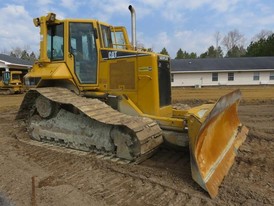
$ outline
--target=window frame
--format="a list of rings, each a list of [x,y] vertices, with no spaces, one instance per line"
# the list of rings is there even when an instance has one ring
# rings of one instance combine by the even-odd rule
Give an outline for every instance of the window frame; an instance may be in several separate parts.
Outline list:
[[[235,79],[235,77],[234,72],[228,72],[228,81],[234,81]]]
[[[217,82],[219,78],[218,79],[218,75],[219,77],[218,72],[212,72],[212,82]]]
[[[101,43],[103,48],[113,48],[112,35],[111,26],[106,25],[102,24],[100,24],[100,31],[102,39],[101,38]]]
[[[47,50],[48,48],[47,54],[48,58],[52,61],[60,61],[64,60],[64,28],[64,23],[59,23],[61,24],[57,24],[49,25],[47,29]],[[62,41],[60,46],[61,46],[60,50],[56,51],[55,50],[57,45],[58,41],[58,37],[62,38],[63,41]],[[57,32],[61,32],[62,36],[56,35]],[[61,30],[56,31],[56,29],[58,29],[60,28]],[[55,26],[55,31],[53,29]],[[54,31],[55,32],[55,36],[54,33]],[[60,54],[62,55],[57,55]],[[56,36],[57,38],[55,38]]]
[[[93,22],[87,22],[69,21],[69,47],[70,52],[74,57],[74,72],[80,84],[84,84],[97,85],[98,83],[98,52],[95,33],[96,29]],[[86,72],[90,72],[94,74],[89,77],[88,73],[84,74]],[[87,28],[89,24],[90,28]],[[76,28],[79,27],[79,29]]]
[[[9,71],[5,72],[3,74],[3,80],[2,80],[4,84],[8,85],[11,80],[11,72]]]
[[[274,72],[270,72],[269,76],[269,80],[274,80]]]
[[[259,81],[260,79],[260,72],[254,72],[253,75],[253,81]]]
[[[119,49],[128,50],[132,49],[131,45],[129,41],[127,33],[126,28],[122,26],[118,26],[114,27],[111,26],[111,28],[113,48]],[[117,33],[118,35],[118,36],[122,37],[123,43],[119,42],[117,39]]]

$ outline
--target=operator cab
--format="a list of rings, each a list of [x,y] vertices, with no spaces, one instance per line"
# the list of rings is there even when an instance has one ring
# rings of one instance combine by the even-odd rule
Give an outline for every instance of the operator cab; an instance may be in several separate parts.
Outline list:
[[[105,48],[109,50],[128,50],[132,48],[127,37],[127,33],[125,27],[114,27],[110,25],[96,21],[76,20],[60,21],[55,19],[55,20],[47,24],[46,31],[46,59],[50,62],[66,61],[66,54],[64,45],[68,42],[67,50],[71,58],[73,55],[74,63],[74,72],[80,84],[97,84],[98,74],[98,48]],[[68,41],[65,37],[65,33],[68,33]],[[109,54],[115,55],[115,53],[110,52]],[[64,28],[68,28],[68,31],[66,32]]]

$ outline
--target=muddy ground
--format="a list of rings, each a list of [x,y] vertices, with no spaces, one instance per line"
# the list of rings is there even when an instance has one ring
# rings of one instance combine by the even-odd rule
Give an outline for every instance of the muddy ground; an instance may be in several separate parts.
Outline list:
[[[274,87],[267,88],[261,87],[250,93],[255,95],[249,97],[244,93],[244,99],[239,109],[240,119],[250,130],[246,141],[241,147],[235,163],[221,185],[217,198],[211,199],[191,178],[188,149],[179,152],[165,149],[161,149],[152,157],[139,165],[117,164],[101,159],[99,155],[53,147],[39,144],[29,140],[26,130],[22,127],[22,123],[14,121],[15,116],[24,95],[0,96],[0,205],[46,205],[168,205],[274,205]],[[208,89],[182,89],[173,89],[173,97],[175,102],[197,103],[210,100],[227,91],[218,89],[212,90],[204,97]],[[195,93],[195,99],[187,98],[186,94]],[[34,179],[35,187],[31,187]],[[266,96],[263,91],[267,92]]]

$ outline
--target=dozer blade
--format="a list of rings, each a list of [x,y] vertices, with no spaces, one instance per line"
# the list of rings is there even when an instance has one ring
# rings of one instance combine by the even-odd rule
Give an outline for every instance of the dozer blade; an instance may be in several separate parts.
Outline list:
[[[232,166],[239,147],[245,140],[248,132],[248,129],[240,123],[237,111],[239,102],[241,97],[241,92],[237,90],[220,98],[215,105],[211,106],[209,105],[205,105],[189,110],[189,114],[190,114],[188,127],[189,127],[190,148],[191,164],[191,170],[193,179],[208,192],[212,199],[218,194],[218,188],[224,178],[227,174],[231,166]]]

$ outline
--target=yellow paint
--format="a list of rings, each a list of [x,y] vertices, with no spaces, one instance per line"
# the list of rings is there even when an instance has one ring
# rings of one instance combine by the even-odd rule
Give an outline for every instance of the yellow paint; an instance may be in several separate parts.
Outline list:
[[[0,89],[2,90],[6,90],[10,89],[14,92],[16,93],[20,92],[19,93],[23,92],[23,85],[21,79],[23,79],[22,74],[23,76],[22,71],[7,71],[9,72],[3,71],[2,74],[2,78],[4,78],[4,73],[9,73],[10,77],[8,84],[5,84],[3,80],[0,81]],[[18,77],[20,78],[15,78],[15,74]]]

